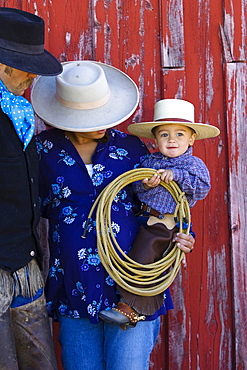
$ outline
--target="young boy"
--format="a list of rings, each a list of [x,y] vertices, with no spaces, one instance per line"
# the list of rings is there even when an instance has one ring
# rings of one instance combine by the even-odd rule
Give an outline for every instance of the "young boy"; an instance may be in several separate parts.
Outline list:
[[[151,154],[141,163],[139,167],[157,169],[157,173],[150,178],[133,183],[133,189],[141,202],[141,213],[146,217],[148,230],[153,234],[163,235],[163,239],[154,247],[154,242],[147,239],[147,233],[143,233],[141,229],[134,242],[128,255],[134,260],[143,264],[151,263],[162,258],[166,249],[171,245],[174,235],[178,230],[174,220],[174,213],[176,204],[171,194],[159,183],[162,179],[166,184],[174,180],[185,194],[190,208],[194,206],[197,200],[205,199],[210,189],[210,177],[208,169],[201,159],[192,155],[192,147],[195,140],[218,136],[220,132],[216,127],[206,124],[194,123],[194,105],[188,101],[176,99],[165,99],[157,102],[154,108],[154,122],[146,122],[129,125],[128,129],[132,134],[142,137],[154,139],[159,151]],[[161,307],[163,299],[163,294],[150,297],[143,297],[131,293],[118,286],[118,290],[122,298],[117,306],[111,310],[100,311],[100,319],[118,324],[123,324],[123,317],[127,323],[132,312],[143,315],[152,315]]]

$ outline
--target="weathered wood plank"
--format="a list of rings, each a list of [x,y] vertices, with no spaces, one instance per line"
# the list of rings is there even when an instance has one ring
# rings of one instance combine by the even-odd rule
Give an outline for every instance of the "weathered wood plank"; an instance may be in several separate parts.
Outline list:
[[[211,173],[212,183],[212,188],[206,200],[199,202],[192,211],[193,228],[197,235],[195,252],[187,257],[187,269],[182,269],[172,287],[175,309],[169,313],[169,368],[173,369],[220,368],[228,369],[232,368],[232,333],[230,267],[230,249],[226,198],[227,190],[227,173],[225,169],[227,157],[227,148],[224,144],[226,139],[225,124],[224,101],[223,97],[224,89],[222,78],[221,45],[214,37],[220,33],[218,21],[222,10],[218,3],[208,2],[186,2],[184,9],[184,24],[185,46],[184,56],[185,64],[184,69],[163,69],[163,91],[164,97],[174,97],[187,99],[195,104],[195,118],[197,122],[213,123],[221,129],[221,134],[219,138],[201,141],[195,143],[194,153],[204,160],[208,166]]]
[[[229,166],[230,222],[232,245],[231,255],[232,261],[232,279],[233,285],[234,319],[233,326],[234,324],[235,339],[236,369],[243,369],[247,368],[247,309],[246,305],[247,299],[247,250],[246,246],[247,222],[246,210],[247,208],[247,189],[246,185],[247,171],[247,161],[246,157],[247,147],[247,125],[246,121],[247,109],[247,102],[246,98],[247,90],[247,67],[245,63],[227,63],[225,67],[226,105],[229,154]]]
[[[231,48],[231,54],[233,58],[233,61],[247,61],[247,51],[246,47],[247,43],[247,23],[246,16],[247,0],[225,0],[224,3],[224,11],[223,18],[224,20],[223,27],[226,37]]]
[[[95,12],[94,16],[100,24],[100,31],[94,30],[97,41],[96,46],[96,58],[119,68],[130,76],[137,84],[140,94],[140,102],[137,110],[132,119],[121,125],[121,130],[126,130],[130,121],[138,122],[142,120],[150,119],[153,115],[153,108],[154,102],[160,95],[160,59],[159,34],[159,26],[158,5],[158,1],[139,1],[127,0],[123,1],[103,2],[99,2],[95,8]],[[112,35],[109,39],[109,33]]]
[[[184,67],[184,49],[185,45],[184,34],[184,27],[183,4],[183,0],[169,0],[167,1],[160,1],[161,32],[161,66],[167,68],[175,68]]]

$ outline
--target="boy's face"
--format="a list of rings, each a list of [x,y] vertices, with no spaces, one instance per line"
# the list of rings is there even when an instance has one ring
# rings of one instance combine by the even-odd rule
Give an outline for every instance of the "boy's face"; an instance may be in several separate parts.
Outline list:
[[[179,156],[186,152],[189,146],[192,146],[195,140],[196,134],[189,128],[182,125],[173,124],[169,125],[165,125],[157,126],[154,131],[156,144],[160,152],[164,155],[168,157],[174,158]]]

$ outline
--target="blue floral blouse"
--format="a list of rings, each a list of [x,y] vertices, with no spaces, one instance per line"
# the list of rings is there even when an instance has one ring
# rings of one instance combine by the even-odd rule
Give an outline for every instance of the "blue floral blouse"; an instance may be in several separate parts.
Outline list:
[[[46,293],[48,309],[50,317],[56,317],[58,313],[75,318],[89,318],[92,323],[98,323],[98,312],[103,309],[115,306],[119,299],[114,282],[101,264],[97,251],[95,220],[89,225],[87,235],[85,239],[81,237],[90,210],[95,200],[105,186],[121,174],[136,167],[145,157],[148,153],[146,147],[137,137],[126,134],[116,130],[109,130],[110,139],[105,143],[99,142],[93,157],[93,173],[91,178],[84,163],[72,143],[61,130],[51,129],[41,133],[36,137],[40,163],[40,203],[41,215],[49,220],[50,269],[46,287]],[[120,191],[112,205],[112,226],[119,244],[124,251],[128,251],[138,230],[138,225],[132,209],[133,205],[131,186],[129,185]],[[147,318],[149,320],[166,313],[167,309],[173,308],[169,290],[165,294],[164,306],[154,315]]]

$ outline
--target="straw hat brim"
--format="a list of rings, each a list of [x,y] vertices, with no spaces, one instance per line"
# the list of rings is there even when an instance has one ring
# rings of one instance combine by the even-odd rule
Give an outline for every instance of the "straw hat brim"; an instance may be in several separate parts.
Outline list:
[[[109,128],[117,125],[128,119],[135,111],[139,101],[139,93],[136,85],[131,78],[117,68],[99,62],[89,61],[99,65],[104,71],[110,90],[110,99],[106,104],[100,107],[92,109],[73,109],[62,105],[56,98],[56,82],[55,77],[46,77],[42,76],[38,78],[32,89],[31,96],[32,105],[37,115],[49,125],[64,130],[78,132],[90,132]]]
[[[152,132],[152,129],[157,126],[164,125],[171,125],[175,124],[185,126],[190,128],[194,130],[196,134],[196,140],[216,137],[220,134],[220,130],[216,127],[211,125],[200,123],[196,123],[176,121],[158,121],[156,122],[144,122],[132,124],[128,126],[128,130],[130,133],[139,137],[146,138],[154,139],[154,136]]]

